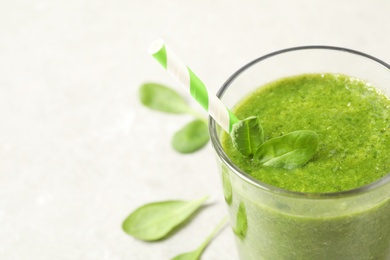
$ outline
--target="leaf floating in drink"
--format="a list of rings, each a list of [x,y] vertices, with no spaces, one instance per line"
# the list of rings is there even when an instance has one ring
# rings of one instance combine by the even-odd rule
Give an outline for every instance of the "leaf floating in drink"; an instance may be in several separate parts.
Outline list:
[[[187,220],[200,208],[203,203],[207,200],[208,196],[192,201],[166,201],[147,204],[138,208],[127,217],[122,226],[123,230],[128,234],[138,239],[148,241],[153,241],[161,239],[168,235],[176,228],[182,224]]]
[[[234,147],[241,153],[245,156],[252,156],[255,152],[258,147],[264,142],[264,136],[263,129],[260,122],[259,118],[252,116],[238,122],[233,125],[232,130],[230,134]]]
[[[263,143],[257,150],[253,158],[265,166],[267,166],[290,169],[303,166],[305,164],[312,158],[316,151],[319,139],[317,134],[314,131],[302,130],[300,131],[295,131],[276,138],[271,139]]]
[[[229,174],[228,169],[223,166],[221,176],[222,174],[222,183],[224,196],[225,200],[228,205],[232,205],[231,204],[233,200],[233,191],[231,183]]]
[[[152,109],[168,113],[179,114],[188,113],[191,109],[183,98],[175,91],[167,87],[160,84],[154,83],[144,83],[140,88],[139,93],[140,99],[143,105]]]
[[[217,226],[206,239],[196,250],[181,254],[173,258],[172,260],[199,260],[201,256],[205,249],[208,245],[212,239],[219,231],[225,224],[227,221],[227,217],[225,217]]]
[[[209,140],[208,128],[207,123],[203,120],[199,119],[192,121],[174,134],[172,141],[172,145],[175,150],[181,153],[191,153],[201,148],[206,145]]]
[[[233,229],[233,231],[237,237],[238,236],[240,239],[244,239],[246,236],[248,228],[248,224],[246,210],[244,202],[240,202],[237,212],[236,217],[236,225]]]

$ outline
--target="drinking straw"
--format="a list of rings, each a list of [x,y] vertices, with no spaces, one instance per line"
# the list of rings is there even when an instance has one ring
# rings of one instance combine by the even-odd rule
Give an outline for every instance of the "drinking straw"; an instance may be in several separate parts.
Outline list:
[[[203,82],[195,75],[191,69],[187,67],[169,47],[165,44],[163,40],[157,40],[149,47],[149,52],[180,84],[184,88],[189,91],[191,95],[227,133],[231,132],[233,124],[239,121],[235,115],[214,95],[210,94]]]

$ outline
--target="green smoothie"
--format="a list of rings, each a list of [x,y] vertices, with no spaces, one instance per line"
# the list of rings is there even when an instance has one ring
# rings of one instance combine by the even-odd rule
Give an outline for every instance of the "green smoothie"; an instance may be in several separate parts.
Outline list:
[[[238,103],[234,109],[236,116],[242,119],[251,116],[259,116],[264,130],[266,140],[297,130],[311,130],[319,135],[319,143],[316,154],[307,164],[300,168],[290,169],[276,168],[263,166],[251,159],[240,154],[233,146],[229,134],[224,134],[220,140],[229,159],[243,171],[264,183],[287,190],[312,194],[346,191],[367,185],[382,178],[390,172],[390,100],[371,85],[361,80],[343,75],[329,74],[306,74],[278,80],[260,88]],[[222,168],[222,173],[225,198],[229,205],[230,213],[237,222],[232,225],[236,235],[242,259],[390,259],[390,212],[389,185],[363,196],[353,196],[341,199],[335,196],[331,199],[324,200],[320,198],[307,201],[301,198],[281,196],[277,194],[270,196],[240,179],[226,168]]]
[[[231,160],[243,170],[259,180],[284,189],[301,192],[334,192],[352,189],[365,185],[379,179],[390,172],[390,100],[371,86],[360,80],[341,75],[325,74],[311,74],[282,79],[263,87],[252,94],[237,105],[234,111],[238,118],[246,118],[250,116],[259,116],[265,133],[265,140],[297,130],[313,130],[319,135],[320,141],[316,155],[303,167],[291,170],[266,167],[259,166],[255,161],[241,155],[232,145],[230,135],[225,135],[222,140],[224,149]]]

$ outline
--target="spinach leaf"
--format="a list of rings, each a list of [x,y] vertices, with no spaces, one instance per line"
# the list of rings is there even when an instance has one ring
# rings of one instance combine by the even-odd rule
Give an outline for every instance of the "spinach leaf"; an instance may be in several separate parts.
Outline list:
[[[219,231],[225,224],[227,221],[227,217],[225,217],[217,226],[206,239],[196,250],[181,254],[173,258],[172,260],[199,260],[206,247],[207,247],[211,240]]]
[[[221,176],[222,174],[222,182],[224,197],[227,204],[229,205],[232,203],[233,199],[233,194],[232,187],[228,170],[225,166],[223,166]]]
[[[248,224],[246,210],[244,202],[240,202],[237,212],[236,219],[236,225],[233,229],[233,231],[237,237],[238,236],[240,239],[244,239],[246,236],[248,228]]]
[[[263,129],[260,122],[259,118],[252,116],[238,122],[233,125],[232,130],[230,134],[234,147],[241,153],[245,156],[252,156],[255,152],[258,147],[264,142],[264,136]]]
[[[139,92],[139,96],[142,104],[152,109],[164,112],[176,114],[188,113],[191,109],[183,98],[177,92],[172,89],[157,83],[145,83],[140,87]]]
[[[207,123],[203,120],[197,119],[192,121],[177,132],[174,135],[171,142],[172,145],[175,150],[181,153],[191,153],[201,148],[206,145],[209,140],[209,136]]]
[[[256,160],[265,166],[269,166],[290,169],[302,166],[310,160],[316,151],[318,143],[318,136],[315,132],[306,130],[301,130],[299,131],[295,131],[276,138],[271,139],[263,143],[257,150],[254,156],[254,160]]]
[[[153,241],[161,239],[167,236],[172,231],[187,220],[200,208],[203,203],[207,200],[208,196],[196,200],[188,201],[167,201],[150,203],[140,207],[130,214],[123,223],[122,228],[128,234],[138,239],[148,241]]]
[[[194,116],[197,120],[191,122],[175,133],[171,142],[174,149],[181,153],[192,153],[202,148],[209,140],[207,122],[202,115],[190,107],[180,95],[175,90],[157,83],[144,83],[139,90],[139,97],[143,105],[152,109],[164,112],[176,114],[183,114],[183,113]]]

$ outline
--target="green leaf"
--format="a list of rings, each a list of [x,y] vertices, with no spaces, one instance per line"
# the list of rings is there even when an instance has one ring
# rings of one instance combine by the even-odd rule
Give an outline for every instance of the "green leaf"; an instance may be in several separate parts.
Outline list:
[[[207,247],[211,240],[219,231],[225,224],[227,221],[227,217],[225,217],[217,226],[206,239],[196,250],[185,253],[178,255],[171,260],[199,260],[206,247]]]
[[[209,140],[209,136],[207,123],[203,120],[199,119],[192,121],[185,126],[174,134],[171,144],[175,150],[181,153],[191,153],[196,151],[200,149],[205,145],[206,145]]]
[[[244,239],[246,236],[248,227],[247,216],[244,202],[240,202],[237,212],[236,219],[236,225],[233,229],[233,231],[237,237],[238,236],[240,239]]]
[[[241,153],[245,156],[250,156],[254,154],[257,149],[264,141],[264,136],[263,129],[260,122],[259,118],[252,116],[238,122],[233,125],[232,130],[230,134],[234,147]]]
[[[227,204],[229,205],[231,204],[233,200],[233,196],[232,187],[229,174],[228,169],[224,167],[222,167],[222,182],[224,197]]]
[[[152,109],[164,112],[176,114],[189,113],[190,108],[184,99],[177,92],[170,88],[156,83],[145,83],[140,87],[139,94],[140,99],[143,105]]]
[[[201,206],[203,202],[207,200],[208,196],[192,201],[167,201],[151,203],[140,207],[130,214],[123,223],[122,228],[128,234],[138,239],[148,241],[153,241],[161,239],[167,236],[172,231],[191,217]]]
[[[279,137],[271,139],[261,145],[255,153],[254,160],[258,161],[265,166],[269,166],[290,169],[302,166],[310,160],[316,151],[319,139],[317,134],[314,131],[302,130],[300,131],[295,131]]]

